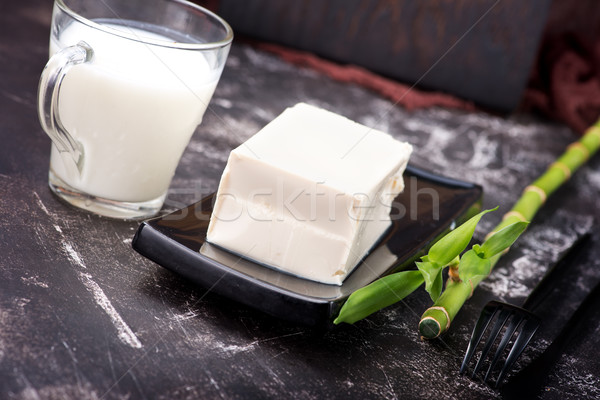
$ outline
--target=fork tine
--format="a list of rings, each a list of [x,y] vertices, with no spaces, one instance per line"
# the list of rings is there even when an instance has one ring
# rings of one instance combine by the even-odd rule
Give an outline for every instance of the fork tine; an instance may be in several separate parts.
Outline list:
[[[487,355],[493,344],[496,340],[502,328],[505,324],[511,314],[511,310],[507,308],[500,309],[500,311],[493,327],[489,334],[488,338],[477,363],[471,375],[473,379],[483,364],[483,362],[487,357]]]
[[[524,317],[523,315],[514,315],[506,329],[503,337],[496,351],[484,378],[484,382],[487,381],[488,377],[500,358],[507,346],[511,338]]]
[[[494,302],[489,302],[483,309],[477,322],[473,330],[470,341],[468,345],[467,350],[461,365],[459,373],[462,374],[465,372],[466,368],[472,357],[475,350],[481,339],[483,334],[491,320],[496,311],[495,307],[491,304]]]
[[[529,315],[529,319],[526,320],[522,329],[516,339],[504,365],[495,383],[495,387],[497,387],[504,377],[505,375],[512,367],[537,330],[540,324],[540,320],[533,315]]]

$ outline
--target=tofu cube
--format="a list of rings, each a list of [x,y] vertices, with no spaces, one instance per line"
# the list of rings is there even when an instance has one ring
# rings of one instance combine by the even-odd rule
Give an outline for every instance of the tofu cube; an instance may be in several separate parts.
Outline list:
[[[207,241],[252,260],[303,278],[329,284],[341,285],[344,280],[391,225],[389,214],[393,199],[405,188],[402,176],[412,151],[411,145],[396,140],[387,134],[357,123],[337,114],[300,102],[285,111],[247,141],[232,151],[221,179],[207,234]]]

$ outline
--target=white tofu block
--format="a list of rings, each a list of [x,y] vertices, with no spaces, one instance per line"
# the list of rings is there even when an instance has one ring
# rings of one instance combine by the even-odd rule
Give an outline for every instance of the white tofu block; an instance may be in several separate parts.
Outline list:
[[[412,150],[410,145],[396,140],[387,134],[367,127],[336,114],[301,102],[286,110],[251,138],[232,151],[221,179],[213,212],[207,234],[207,241],[255,261],[300,277],[324,283],[340,285],[391,224],[389,215],[392,201],[405,188],[402,176]]]

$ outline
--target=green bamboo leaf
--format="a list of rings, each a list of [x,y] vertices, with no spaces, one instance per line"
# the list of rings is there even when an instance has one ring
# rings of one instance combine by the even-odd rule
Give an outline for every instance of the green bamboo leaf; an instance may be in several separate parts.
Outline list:
[[[342,307],[338,316],[334,321],[334,325],[343,322],[351,324],[366,317],[371,314],[381,309],[400,301],[422,285],[423,281],[423,275],[418,271],[410,270],[412,271],[404,271],[392,274],[379,279],[368,285],[352,293]]]
[[[482,211],[446,235],[432,246],[428,253],[429,260],[442,266],[449,264],[454,258],[462,253],[469,243],[474,233],[474,231],[481,217],[488,212],[494,211],[499,208],[497,208]]]
[[[460,279],[464,282],[467,282],[474,277],[481,275],[486,276],[491,272],[492,264],[490,260],[486,258],[482,258],[475,250],[471,249],[462,255],[458,270]]]
[[[428,292],[433,302],[437,301],[441,294],[443,286],[443,282],[442,269],[440,269],[437,275],[433,284]]]
[[[483,255],[483,258],[490,258],[502,252],[510,247],[517,239],[526,228],[530,222],[519,221],[509,225],[490,236],[480,247],[480,251]]]
[[[418,269],[421,273],[423,277],[425,284],[425,289],[429,294],[432,300],[435,302],[441,293],[443,282],[442,272],[443,268],[437,264],[427,261],[423,261],[421,262],[417,262],[415,263]],[[427,259],[424,256],[423,259]]]

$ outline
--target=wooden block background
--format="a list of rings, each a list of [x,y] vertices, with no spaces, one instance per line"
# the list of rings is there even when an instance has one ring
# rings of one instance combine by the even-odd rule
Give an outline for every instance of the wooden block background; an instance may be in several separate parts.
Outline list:
[[[230,23],[236,33],[309,51],[338,62],[361,65],[375,72],[409,84],[416,83],[422,88],[449,93],[501,111],[510,111],[516,107],[529,77],[538,48],[551,0],[505,0],[501,1],[479,0],[435,0],[413,1],[359,0],[219,0],[217,12]]]

